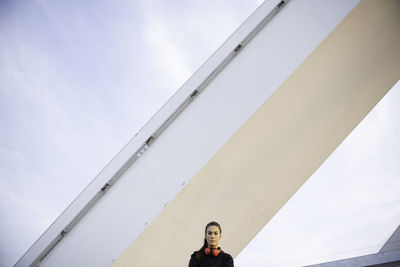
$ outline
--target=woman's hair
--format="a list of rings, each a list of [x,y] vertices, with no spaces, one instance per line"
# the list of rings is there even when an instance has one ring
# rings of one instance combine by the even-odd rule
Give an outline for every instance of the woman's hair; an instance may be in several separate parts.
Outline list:
[[[199,259],[203,256],[205,248],[209,247],[208,246],[208,243],[206,238],[204,238],[204,242],[202,247],[196,252],[196,258]],[[220,233],[222,233],[222,231],[221,227],[218,222],[212,221],[207,224],[205,228],[205,235],[207,232],[207,228],[210,226],[215,226],[219,228]]]

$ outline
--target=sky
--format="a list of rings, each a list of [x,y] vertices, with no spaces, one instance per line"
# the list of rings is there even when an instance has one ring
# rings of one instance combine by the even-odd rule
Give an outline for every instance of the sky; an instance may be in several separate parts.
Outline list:
[[[91,0],[86,1],[2,0],[0,6],[0,185],[0,266],[12,266],[57,217],[167,100],[262,2],[233,0],[171,1],[121,1]],[[390,92],[320,168],[278,213],[236,259],[236,266],[295,266],[315,261],[376,252],[400,223],[400,168],[394,163],[400,160],[400,124],[394,115],[400,112],[399,104],[400,90],[398,86]]]
[[[0,4],[0,184],[0,267],[14,264],[82,190],[171,96],[259,5],[258,1],[144,1],[90,1],[2,0]]]

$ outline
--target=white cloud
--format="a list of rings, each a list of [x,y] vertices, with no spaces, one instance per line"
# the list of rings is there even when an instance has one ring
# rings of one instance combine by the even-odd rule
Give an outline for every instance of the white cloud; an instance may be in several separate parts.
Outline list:
[[[157,67],[156,73],[164,74],[161,79],[172,82],[171,84],[174,90],[178,89],[189,77],[240,25],[256,8],[257,4],[252,2],[232,1],[215,1],[211,3],[206,1],[196,1],[189,4],[185,2],[170,2],[167,4],[162,1],[148,1],[142,7],[148,15],[145,19],[144,30],[144,38],[148,45],[146,49],[150,57]]]
[[[189,78],[191,71],[186,65],[182,51],[171,38],[171,36],[160,18],[153,17],[145,26],[145,33],[144,37],[146,42],[151,50],[151,60],[157,67],[157,73],[162,73],[167,85],[175,85],[172,90],[176,90],[176,84],[180,85]]]

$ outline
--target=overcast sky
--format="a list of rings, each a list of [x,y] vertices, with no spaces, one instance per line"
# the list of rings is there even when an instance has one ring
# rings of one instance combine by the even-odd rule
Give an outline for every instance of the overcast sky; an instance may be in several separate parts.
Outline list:
[[[5,0],[0,2],[0,257],[0,266],[9,266],[15,263],[43,232],[127,142],[189,77],[263,1],[252,0],[194,1],[122,1],[91,0],[85,1]],[[400,168],[394,163],[400,160],[400,126],[398,118],[400,89],[398,85],[352,134],[236,259],[237,266],[274,266],[289,262],[288,267],[311,261],[377,251],[400,222]]]
[[[127,142],[189,77],[261,3],[254,1],[120,1],[92,0],[86,1],[6,0],[0,2],[0,186],[0,266],[9,266],[17,261],[42,233]]]

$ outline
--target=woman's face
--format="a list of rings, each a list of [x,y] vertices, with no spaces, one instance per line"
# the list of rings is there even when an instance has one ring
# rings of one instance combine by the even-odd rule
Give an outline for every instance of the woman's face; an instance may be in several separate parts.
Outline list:
[[[212,225],[208,227],[205,234],[205,237],[207,241],[209,249],[210,248],[218,248],[218,244],[220,239],[221,239],[221,234],[219,228],[216,226]]]

